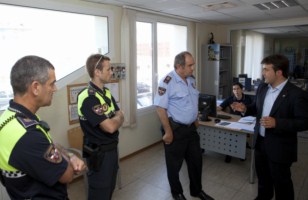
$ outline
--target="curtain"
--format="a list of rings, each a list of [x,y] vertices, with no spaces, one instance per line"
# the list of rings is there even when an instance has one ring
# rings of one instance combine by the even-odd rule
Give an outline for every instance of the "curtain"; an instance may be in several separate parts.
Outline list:
[[[125,120],[122,127],[134,127],[136,124],[136,95],[137,97],[136,90],[136,41],[135,34],[136,30],[135,26],[135,14],[133,10],[123,9],[123,13],[121,23],[121,42],[122,46],[121,51],[121,58],[122,62],[126,64],[126,69],[127,71],[125,80],[121,80],[121,108],[124,112]]]
[[[262,34],[250,31],[246,31],[245,44],[245,54],[244,69],[244,73],[249,75],[250,77],[251,75],[252,80],[255,80],[262,77],[262,68],[261,64],[260,64],[263,58],[264,54],[264,35]]]

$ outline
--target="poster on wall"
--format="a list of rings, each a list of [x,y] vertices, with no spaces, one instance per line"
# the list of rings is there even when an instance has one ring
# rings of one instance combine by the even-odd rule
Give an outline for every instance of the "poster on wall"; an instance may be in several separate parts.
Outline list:
[[[219,59],[219,45],[217,44],[209,44],[208,47],[208,60],[211,61],[218,61]]]
[[[111,63],[111,70],[113,71],[112,80],[116,80],[125,79],[126,75],[126,68],[124,63]]]
[[[69,124],[71,125],[79,122],[78,111],[77,103],[77,99],[79,92],[89,85],[86,83],[79,83],[81,84],[77,84],[67,85],[67,94],[68,106]]]

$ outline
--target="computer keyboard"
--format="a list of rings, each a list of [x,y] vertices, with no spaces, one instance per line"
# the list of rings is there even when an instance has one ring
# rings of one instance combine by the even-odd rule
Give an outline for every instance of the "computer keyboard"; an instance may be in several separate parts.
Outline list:
[[[231,119],[231,116],[228,115],[218,114],[217,113],[216,118],[225,119]]]

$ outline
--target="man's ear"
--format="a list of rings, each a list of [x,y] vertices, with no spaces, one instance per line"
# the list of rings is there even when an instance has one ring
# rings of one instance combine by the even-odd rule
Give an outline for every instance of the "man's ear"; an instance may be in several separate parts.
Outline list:
[[[277,75],[282,76],[283,76],[283,74],[282,70],[278,70],[276,71]]]
[[[30,90],[31,88],[31,93],[35,95],[33,96],[38,96],[40,91],[40,83],[38,81],[34,81],[31,83]]]

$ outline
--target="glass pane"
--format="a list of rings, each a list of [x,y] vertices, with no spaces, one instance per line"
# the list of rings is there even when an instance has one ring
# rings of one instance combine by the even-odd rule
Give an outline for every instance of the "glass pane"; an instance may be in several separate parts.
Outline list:
[[[16,6],[4,5],[0,4],[0,56],[1,54],[0,65],[1,70],[0,79],[0,94],[3,94],[0,98],[0,110],[3,110],[8,104],[8,100],[11,96],[10,75],[11,68],[18,59],[27,55],[35,55],[46,58],[55,66],[57,80],[84,66],[86,59],[90,54],[99,52],[104,54],[108,52],[108,18],[81,14],[40,9]],[[39,15],[40,20],[37,19]]]
[[[175,25],[171,24],[159,23],[157,25],[157,60],[158,65],[157,68],[158,78],[157,82],[158,81],[166,74],[174,69],[174,59],[175,55],[176,55],[182,51],[186,51],[187,49],[187,27],[185,26]]]
[[[137,22],[136,25],[137,59],[137,109],[142,108],[150,106],[153,104],[152,83],[153,56],[152,39],[152,23]]]

